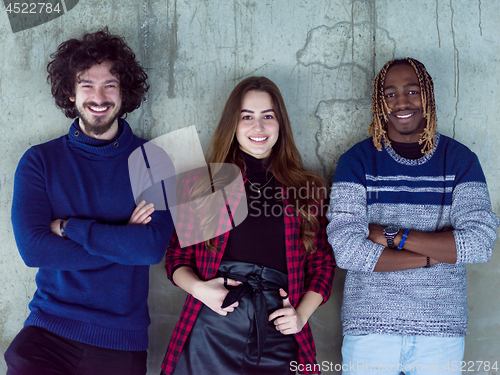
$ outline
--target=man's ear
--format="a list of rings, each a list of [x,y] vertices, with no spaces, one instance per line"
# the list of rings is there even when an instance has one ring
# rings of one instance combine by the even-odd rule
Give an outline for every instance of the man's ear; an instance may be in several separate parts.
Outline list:
[[[72,96],[70,98],[69,96],[69,100],[72,102],[75,102],[75,98],[76,97]]]

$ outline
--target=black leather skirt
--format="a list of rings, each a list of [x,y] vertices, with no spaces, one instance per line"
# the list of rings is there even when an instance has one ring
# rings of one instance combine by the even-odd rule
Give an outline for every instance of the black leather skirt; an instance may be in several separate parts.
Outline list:
[[[174,371],[174,375],[227,375],[231,374],[254,375],[283,375],[296,374],[290,370],[290,362],[296,360],[298,353],[298,345],[294,335],[284,335],[277,331],[273,322],[268,321],[269,314],[284,306],[279,294],[279,288],[287,289],[287,275],[273,269],[243,262],[231,261],[222,261],[217,276],[226,277],[243,282],[238,287],[232,287],[222,306],[239,301],[239,306],[232,312],[223,317],[204,305],[182,350]]]

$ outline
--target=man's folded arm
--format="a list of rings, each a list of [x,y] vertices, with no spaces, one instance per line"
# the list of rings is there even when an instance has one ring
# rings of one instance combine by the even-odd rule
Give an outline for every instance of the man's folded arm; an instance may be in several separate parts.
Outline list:
[[[63,270],[80,270],[97,268],[109,265],[112,261],[101,256],[91,254],[78,243],[58,236],[51,232],[50,226],[52,218],[52,210],[42,174],[43,167],[36,156],[34,150],[30,148],[21,159],[15,175],[14,188],[11,216],[15,238],[20,254],[27,266]]]
[[[368,220],[366,210],[366,189],[361,184],[346,182],[334,182],[332,186],[330,205],[327,215],[329,222],[327,229],[328,240],[333,249],[337,266],[344,269],[363,272],[372,272],[384,248],[384,247],[367,239],[369,233],[368,226]]]
[[[173,223],[169,211],[157,211],[151,215],[152,219],[147,225],[110,224],[100,223],[92,219],[70,218],[66,221],[65,230],[68,238],[63,238],[51,232],[51,221],[55,219],[42,171],[43,165],[33,149],[29,149],[21,159],[15,177],[12,210],[12,220],[15,238],[22,258],[28,266],[66,270],[92,269],[114,263],[133,265],[147,265],[159,263],[167,248],[173,228]]]
[[[151,216],[151,221],[145,225],[111,225],[97,222],[93,220],[74,218],[68,219],[65,229],[68,238],[81,245],[90,254],[103,257],[117,263],[129,265],[150,265],[160,263],[167,249],[174,227],[169,211],[155,211]]]

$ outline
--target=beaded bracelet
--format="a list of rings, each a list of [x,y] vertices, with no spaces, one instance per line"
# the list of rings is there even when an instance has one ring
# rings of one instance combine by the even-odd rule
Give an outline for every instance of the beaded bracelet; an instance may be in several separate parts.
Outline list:
[[[398,247],[397,246],[397,250],[401,251],[403,248],[405,242],[407,238],[409,230],[407,227],[404,231],[404,233],[401,241]]]

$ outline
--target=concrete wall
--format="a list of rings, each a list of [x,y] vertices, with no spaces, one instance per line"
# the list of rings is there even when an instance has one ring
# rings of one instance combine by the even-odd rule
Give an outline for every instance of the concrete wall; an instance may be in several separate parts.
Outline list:
[[[249,75],[264,75],[275,81],[282,91],[291,119],[296,141],[308,167],[331,179],[339,156],[352,145],[366,137],[366,129],[370,121],[370,98],[373,77],[386,61],[393,58],[411,56],[423,62],[434,79],[439,131],[469,146],[479,157],[486,175],[495,212],[500,213],[500,163],[498,119],[500,115],[500,26],[498,22],[500,3],[496,0],[272,0],[265,1],[135,0],[107,1],[81,0],[73,10],[51,22],[17,33],[12,32],[7,15],[1,5],[0,26],[0,347],[2,354],[21,327],[28,312],[27,306],[35,289],[34,277],[36,270],[27,268],[20,258],[13,238],[10,217],[14,170],[23,152],[32,145],[60,136],[68,130],[69,122],[54,105],[44,71],[50,55],[64,40],[106,25],[115,33],[123,35],[148,70],[151,86],[146,103],[127,118],[137,134],[149,139],[186,126],[196,125],[205,151],[229,93],[236,83]],[[490,264],[469,266],[468,290],[470,317],[466,342],[465,361],[500,361],[500,270],[497,244]],[[157,373],[186,294],[168,283],[161,264],[152,268],[150,305],[153,322],[150,331],[149,375]],[[311,319],[318,351],[318,360],[340,363],[341,332],[339,311],[345,272],[338,270],[331,299]],[[0,372],[6,371],[2,356],[0,360]]]

